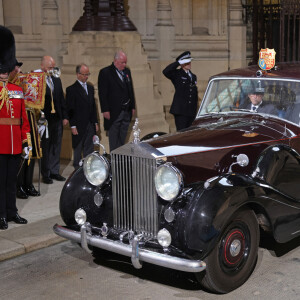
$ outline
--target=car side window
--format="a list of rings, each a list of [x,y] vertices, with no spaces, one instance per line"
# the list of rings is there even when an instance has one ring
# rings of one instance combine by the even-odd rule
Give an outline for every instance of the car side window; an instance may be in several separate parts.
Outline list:
[[[272,167],[270,167],[270,173],[269,175],[273,177],[270,179],[270,183],[274,186],[279,190],[288,195],[300,201],[300,162],[292,154],[285,151],[281,151],[276,158]]]

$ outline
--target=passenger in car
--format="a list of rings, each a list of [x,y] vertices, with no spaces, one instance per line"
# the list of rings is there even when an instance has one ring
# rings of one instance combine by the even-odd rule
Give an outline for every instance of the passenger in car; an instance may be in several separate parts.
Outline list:
[[[286,111],[285,118],[286,119],[298,125],[300,125],[300,103],[294,103],[294,104],[289,106]]]

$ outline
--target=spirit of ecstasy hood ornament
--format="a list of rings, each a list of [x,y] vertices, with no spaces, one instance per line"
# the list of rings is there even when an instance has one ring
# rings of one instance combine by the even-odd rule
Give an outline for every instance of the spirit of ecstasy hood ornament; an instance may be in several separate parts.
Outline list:
[[[132,141],[136,144],[138,144],[140,141],[140,129],[138,127],[138,118],[136,118],[133,128],[133,134],[134,140]]]

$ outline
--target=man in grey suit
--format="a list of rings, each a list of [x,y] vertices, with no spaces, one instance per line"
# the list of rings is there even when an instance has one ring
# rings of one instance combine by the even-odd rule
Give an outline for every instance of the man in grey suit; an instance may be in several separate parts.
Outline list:
[[[126,68],[127,60],[126,54],[122,51],[119,51],[115,54],[113,63],[111,65],[100,70],[98,78],[98,89],[101,108],[104,119],[104,129],[108,131],[110,151],[111,151],[123,145],[125,141],[131,119],[135,112],[135,100],[130,69]]]
[[[69,119],[72,133],[72,147],[74,152],[73,165],[75,169],[79,167],[79,162],[81,158],[86,156],[94,151],[93,141],[93,137],[99,129],[98,125],[95,101],[94,96],[94,87],[87,83],[88,77],[90,74],[88,66],[85,64],[76,65],[76,73],[77,79],[75,83],[66,89],[66,96]]]

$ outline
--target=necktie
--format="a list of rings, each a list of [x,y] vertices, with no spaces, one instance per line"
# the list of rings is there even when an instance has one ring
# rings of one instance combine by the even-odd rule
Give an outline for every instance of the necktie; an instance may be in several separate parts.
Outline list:
[[[53,96],[53,94],[54,86],[51,78],[48,74],[46,77],[46,81],[49,88],[50,88],[51,98],[51,113],[55,113],[56,112],[55,110]]]
[[[47,75],[46,80],[48,87],[51,89],[52,93],[54,88],[53,83],[50,76],[48,76]]]
[[[82,85],[86,92],[86,94],[88,94],[87,85],[86,83],[82,83]]]
[[[192,80],[192,76],[191,72],[188,71],[188,75],[189,75],[191,82]]]
[[[257,111],[257,108],[259,107],[255,106],[252,106],[252,111]]]
[[[120,71],[120,72],[122,76],[122,80],[124,81],[126,76],[124,72],[125,71]]]

